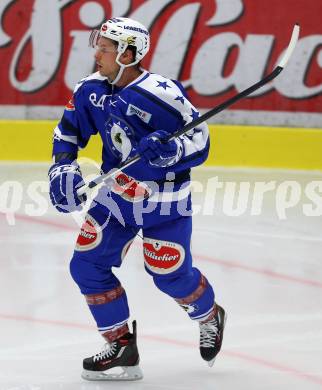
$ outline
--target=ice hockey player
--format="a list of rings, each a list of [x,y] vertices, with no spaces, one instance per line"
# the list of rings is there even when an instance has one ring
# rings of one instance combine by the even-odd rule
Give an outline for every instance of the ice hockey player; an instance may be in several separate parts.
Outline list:
[[[70,266],[71,275],[83,294],[106,344],[101,352],[84,360],[82,377],[89,380],[133,380],[142,378],[138,354],[135,320],[131,333],[128,325],[129,311],[125,290],[113,272],[113,267],[120,267],[127,251],[138,232],[142,228],[145,269],[152,277],[156,287],[174,299],[200,327],[200,352],[202,357],[211,366],[222,345],[225,317],[225,310],[216,303],[213,288],[204,275],[193,265],[190,247],[192,225],[190,184],[190,169],[203,163],[207,158],[209,147],[208,126],[204,123],[178,138],[165,142],[168,136],[199,116],[199,112],[189,101],[181,84],[157,74],[150,73],[142,68],[140,62],[148,52],[150,43],[149,32],[143,25],[131,19],[119,17],[107,20],[98,31],[92,32],[90,42],[96,50],[95,55],[98,71],[83,79],[78,83],[58,125],[54,131],[53,154],[54,162],[49,171],[51,201],[59,212],[72,212],[81,208],[86,196],[78,197],[76,190],[85,184],[77,161],[78,150],[85,147],[91,135],[99,133],[103,141],[102,160],[102,171],[107,172],[139,153],[142,159],[115,176],[112,185],[103,185],[89,208],[79,235]]]

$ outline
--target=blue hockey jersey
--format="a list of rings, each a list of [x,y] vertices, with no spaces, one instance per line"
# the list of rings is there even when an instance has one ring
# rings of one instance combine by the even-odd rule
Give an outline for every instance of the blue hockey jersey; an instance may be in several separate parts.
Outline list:
[[[107,172],[125,162],[129,158],[137,154],[137,145],[141,138],[148,135],[157,130],[163,130],[173,133],[199,116],[199,113],[187,98],[184,90],[180,83],[166,78],[160,75],[144,71],[139,77],[127,86],[122,88],[110,85],[106,79],[97,72],[83,79],[76,85],[72,100],[67,104],[62,118],[54,132],[53,155],[62,152],[72,152],[76,155],[79,148],[85,148],[92,134],[99,133],[103,142],[102,155],[102,171]],[[161,193],[164,189],[163,184],[170,172],[174,172],[175,176],[182,179],[174,182],[174,192],[180,189],[188,196],[187,187],[182,188],[182,181],[189,182],[190,168],[201,164],[206,160],[209,150],[209,135],[207,125],[204,123],[180,137],[184,147],[183,155],[179,162],[167,168],[161,168],[151,167],[142,159],[125,170],[126,174],[137,182],[157,181]],[[115,190],[114,195],[117,202],[121,202],[123,207],[124,197]],[[160,196],[154,196],[154,201],[160,201]]]

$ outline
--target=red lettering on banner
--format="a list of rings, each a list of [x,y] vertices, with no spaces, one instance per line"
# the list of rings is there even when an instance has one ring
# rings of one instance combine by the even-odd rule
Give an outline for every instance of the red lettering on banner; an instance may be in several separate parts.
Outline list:
[[[77,80],[92,72],[95,65],[94,52],[87,47],[87,35],[109,17],[129,15],[142,21],[151,31],[152,50],[142,64],[154,71],[179,79],[183,82],[194,105],[201,108],[210,108],[259,80],[274,67],[287,45],[294,22],[299,22],[302,30],[298,45],[290,62],[281,76],[248,98],[234,104],[233,109],[315,112],[320,113],[322,104],[322,35],[320,19],[322,3],[315,0],[272,0],[268,2],[255,2],[251,0],[185,0],[156,2],[104,0],[88,1],[63,0],[55,2],[48,0],[26,0],[19,2],[4,0],[0,8],[0,40],[1,66],[0,79],[1,87],[0,104],[62,106]]]

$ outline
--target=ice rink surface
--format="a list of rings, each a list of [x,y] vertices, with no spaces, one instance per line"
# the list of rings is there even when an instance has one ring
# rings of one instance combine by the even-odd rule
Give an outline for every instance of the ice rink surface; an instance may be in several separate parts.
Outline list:
[[[101,390],[105,389],[180,390],[262,390],[312,390],[322,388],[322,216],[306,216],[308,209],[318,214],[318,199],[322,192],[315,191],[315,204],[312,200],[312,181],[322,181],[322,174],[317,172],[302,172],[239,170],[202,170],[194,172],[194,203],[202,210],[196,211],[192,246],[195,263],[214,285],[217,300],[226,310],[228,315],[222,351],[211,369],[199,358],[197,324],[191,322],[173,300],[159,292],[144,269],[141,240],[137,238],[117,273],[127,291],[132,318],[138,321],[138,341],[144,379],[135,383],[87,382],[80,378],[82,359],[99,352],[104,343],[97,331],[83,298],[69,275],[69,262],[78,232],[77,216],[57,214],[51,206],[47,208],[46,179],[47,165],[1,164],[0,169],[1,189],[0,246],[0,390]],[[251,197],[241,193],[239,199],[248,208],[234,217],[229,209],[229,194],[233,184],[242,182],[250,183]],[[274,182],[275,190],[266,193],[259,215],[252,215],[258,208],[253,191],[255,182]],[[208,180],[215,177],[223,183],[223,189],[217,190],[216,198],[211,200],[212,190]]]

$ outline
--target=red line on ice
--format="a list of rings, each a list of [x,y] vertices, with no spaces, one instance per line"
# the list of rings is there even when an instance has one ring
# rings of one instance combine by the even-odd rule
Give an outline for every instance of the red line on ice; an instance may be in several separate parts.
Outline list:
[[[220,260],[209,257],[202,255],[196,254],[195,256],[200,259],[208,262],[224,266],[230,268],[238,269],[255,273],[263,275],[277,279],[279,279],[291,282],[295,282],[301,284],[315,287],[322,288],[322,283],[318,281],[296,277],[295,276],[278,273],[267,269],[263,269],[252,267],[235,262],[229,261]]]
[[[237,351],[227,350],[223,350],[221,354],[234,358],[249,362],[257,365],[276,370],[280,372],[294,376],[317,384],[322,385],[322,378],[305,372],[300,371],[291,367],[254,356],[248,355]],[[24,321],[42,324],[75,328],[87,330],[95,330],[94,326],[83,324],[66,322],[62,321],[46,319],[40,319],[24,316],[4,314],[0,314],[0,318],[8,320],[20,321]],[[144,334],[139,337],[147,340],[179,346],[186,348],[198,348],[197,343],[188,342],[184,341],[167,338],[162,336],[152,335],[144,335]]]
[[[228,268],[232,268],[250,272],[262,275],[273,278],[296,283],[312,287],[322,288],[322,283],[318,281],[307,279],[285,274],[278,273],[270,270],[252,267],[236,262],[223,260],[219,260],[214,258],[199,254],[193,254],[194,257],[200,260],[223,266]],[[61,224],[51,220],[43,219],[32,217],[25,215],[15,214],[15,219],[50,226],[70,231],[75,231],[75,234],[78,230],[77,226],[74,227],[70,225]],[[0,213],[4,218],[5,214],[4,213]]]

